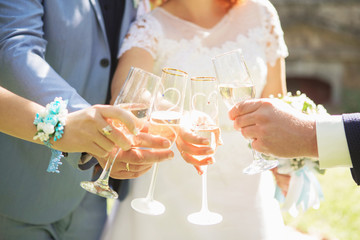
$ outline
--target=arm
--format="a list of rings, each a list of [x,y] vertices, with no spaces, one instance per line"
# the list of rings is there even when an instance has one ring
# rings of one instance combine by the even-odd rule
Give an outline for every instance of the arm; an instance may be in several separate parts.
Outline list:
[[[359,185],[360,185],[360,164],[359,160],[360,156],[359,144],[360,130],[360,113],[355,113],[351,114],[343,114],[342,118],[343,118],[344,125],[348,147],[351,157],[351,159],[353,167],[351,170],[352,175],[355,182]]]
[[[122,179],[135,178],[143,174],[149,170],[155,162],[159,162],[174,157],[173,152],[169,149],[170,145],[169,141],[164,138],[158,136],[154,136],[142,132],[134,138],[135,143],[134,147],[127,151],[121,150],[114,164],[113,170],[111,173],[111,177],[118,179]],[[140,47],[131,47],[123,53],[119,59],[118,65],[114,75],[111,87],[111,103],[115,102],[120,90],[124,83],[131,66],[140,68],[147,71],[152,72],[154,61],[154,59],[148,51]],[[104,159],[99,163],[104,167],[103,163],[105,159]],[[130,171],[126,167],[128,162]]]
[[[57,73],[54,70],[45,59],[48,44],[45,38],[44,25],[43,19],[44,15],[44,7],[41,0],[33,0],[31,1],[1,1],[0,22],[2,26],[0,33],[0,75],[1,73],[0,81],[2,86],[19,95],[43,105],[45,105],[50,102],[56,97],[62,97],[69,101],[68,107],[70,111],[81,109],[90,105],[78,94],[76,90],[72,87]]]
[[[286,158],[297,157],[308,157],[319,158],[321,168],[328,168],[340,166],[351,167],[350,157],[345,135],[343,123],[340,116],[329,116],[315,119],[311,116],[301,113],[295,110],[287,104],[277,99],[259,99],[245,101],[238,104],[231,109],[229,113],[230,118],[234,120],[234,127],[240,130],[246,138],[255,139],[253,142],[253,148],[264,153]]]
[[[67,116],[65,130],[62,138],[54,143],[52,140],[53,148],[65,152],[88,152],[94,155],[104,157],[108,155],[116,145],[121,147],[126,150],[130,148],[132,143],[123,133],[115,128],[109,136],[102,135],[102,128],[108,125],[107,119],[117,119],[123,122],[131,132],[134,132],[135,124],[130,114],[123,110],[115,106],[110,106],[98,105],[71,113]],[[40,140],[34,140],[33,138],[37,130],[33,122],[36,114],[45,108],[40,105],[12,93],[4,88],[0,87],[0,115],[2,116],[0,120],[0,131],[12,136],[28,141],[43,144]]]

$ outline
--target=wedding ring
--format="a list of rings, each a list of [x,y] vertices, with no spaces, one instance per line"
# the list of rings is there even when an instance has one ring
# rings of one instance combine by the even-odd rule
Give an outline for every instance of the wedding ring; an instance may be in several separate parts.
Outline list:
[[[102,128],[102,131],[103,135],[108,136],[110,135],[113,129],[112,128],[110,125],[105,126],[107,127]]]
[[[126,170],[129,171],[130,171],[130,164],[128,163],[126,163]]]

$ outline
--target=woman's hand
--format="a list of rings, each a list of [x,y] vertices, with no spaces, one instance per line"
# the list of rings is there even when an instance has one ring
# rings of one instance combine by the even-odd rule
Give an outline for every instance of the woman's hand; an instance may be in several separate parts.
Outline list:
[[[118,106],[108,105],[94,105],[94,106],[68,114],[63,136],[60,140],[52,143],[55,149],[66,152],[86,152],[94,156],[102,157],[103,158],[108,156],[116,146],[120,147],[124,150],[129,150],[134,143],[130,138],[125,135],[124,131],[118,129],[112,125],[112,120],[121,122],[127,129],[131,133],[136,134],[136,118],[130,113],[122,109]],[[109,126],[110,131],[109,133],[104,132],[104,128]]]
[[[289,187],[291,176],[287,174],[282,174],[278,173],[277,168],[276,168],[271,169],[271,170],[275,178],[275,180],[277,184],[282,191],[283,195],[286,197]]]
[[[194,165],[194,166],[200,175],[203,173],[200,166],[212,164],[214,163],[214,158],[211,156],[207,157],[203,158],[205,159],[199,160],[193,156],[201,155],[205,156],[214,154],[215,150],[210,146],[210,142],[207,138],[201,137],[196,135],[191,131],[184,128],[180,128],[179,134],[176,140],[176,144],[179,151],[184,160],[188,163]],[[213,132],[215,133],[216,143],[217,146],[222,144],[222,141],[220,137],[220,130]]]

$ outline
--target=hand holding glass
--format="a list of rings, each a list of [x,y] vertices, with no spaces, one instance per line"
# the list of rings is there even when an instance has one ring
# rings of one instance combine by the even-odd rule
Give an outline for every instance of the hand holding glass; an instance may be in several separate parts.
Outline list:
[[[137,119],[136,128],[139,132],[144,126],[149,117],[149,112],[154,100],[154,94],[158,87],[161,79],[157,76],[141,69],[132,67],[130,70],[125,83],[114,104],[114,105],[118,105],[122,108],[132,113]],[[111,170],[117,156],[122,149],[118,148],[114,156],[109,156],[106,164],[99,178],[95,182],[87,181],[80,182],[81,187],[90,192],[106,198],[112,198],[114,199],[118,198],[118,194],[109,187],[108,183]],[[133,137],[124,126],[121,122],[112,121],[112,126],[121,129],[129,139]],[[127,170],[129,171],[129,163],[126,163]]]
[[[172,146],[178,134],[179,129],[179,125],[183,110],[185,92],[188,75],[187,73],[180,70],[169,68],[164,68],[162,71],[161,82],[159,89],[156,95],[150,117],[149,134],[158,135],[166,138],[170,141]],[[161,202],[154,200],[154,194],[156,178],[158,170],[158,164],[155,163],[150,185],[146,198],[136,198],[130,203],[133,209],[141,213],[151,215],[159,215],[165,212],[165,207]]]
[[[255,97],[255,87],[243,57],[241,50],[237,49],[217,56],[213,59],[216,75],[219,82],[219,90],[225,104],[229,110],[238,102],[245,100],[250,99]],[[277,160],[266,160],[256,151],[252,149],[254,159],[251,165],[244,169],[243,172],[247,174],[257,174],[275,167],[279,164]]]
[[[191,80],[191,92],[190,105],[191,109],[190,113],[191,125],[191,129],[195,134],[208,139],[211,147],[215,150],[216,146],[216,135],[219,130],[218,119],[218,92],[216,79],[212,77],[193,77]],[[222,217],[219,213],[210,212],[208,208],[207,189],[207,166],[202,166],[203,173],[202,176],[202,203],[201,210],[198,212],[190,214],[187,219],[190,223],[201,225],[211,225],[219,223],[222,221]],[[199,155],[194,157],[199,160],[199,161],[210,156]]]

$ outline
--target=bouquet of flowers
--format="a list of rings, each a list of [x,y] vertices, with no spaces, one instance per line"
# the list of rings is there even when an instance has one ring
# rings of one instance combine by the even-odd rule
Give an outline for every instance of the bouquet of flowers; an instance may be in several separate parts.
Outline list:
[[[279,160],[278,172],[281,174],[287,174],[291,175],[291,178],[286,198],[282,193],[281,189],[277,185],[276,188],[275,197],[282,205],[282,211],[288,211],[293,216],[297,216],[299,209],[305,211],[311,207],[316,209],[320,206],[320,202],[323,198],[321,187],[315,175],[316,174],[324,174],[325,170],[320,170],[319,166],[319,162],[317,159],[306,157],[301,158],[283,159],[276,159]],[[289,104],[295,109],[309,115],[326,115],[328,114],[325,108],[321,105],[317,105],[305,94],[297,91],[295,96],[290,93],[284,96],[279,95],[278,98]]]

